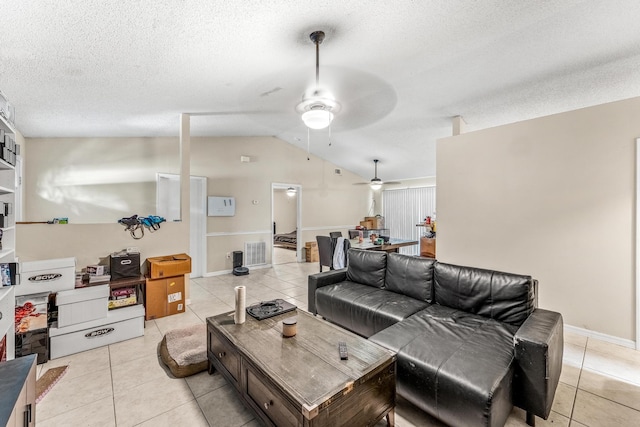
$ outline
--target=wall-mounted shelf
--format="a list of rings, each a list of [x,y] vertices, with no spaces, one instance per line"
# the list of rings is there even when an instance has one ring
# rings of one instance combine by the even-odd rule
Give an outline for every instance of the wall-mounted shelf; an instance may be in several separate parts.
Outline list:
[[[0,259],[4,258],[7,256],[15,253],[15,249],[11,248],[12,249],[6,249],[0,250]]]
[[[15,168],[15,167],[4,160],[2,159],[0,159],[0,170],[14,170]]]

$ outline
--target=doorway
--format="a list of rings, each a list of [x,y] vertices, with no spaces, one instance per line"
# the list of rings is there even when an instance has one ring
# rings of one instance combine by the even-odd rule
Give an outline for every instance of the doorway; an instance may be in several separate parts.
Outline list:
[[[273,265],[297,262],[302,262],[301,225],[301,194],[302,186],[294,184],[272,183],[272,229],[271,262]]]

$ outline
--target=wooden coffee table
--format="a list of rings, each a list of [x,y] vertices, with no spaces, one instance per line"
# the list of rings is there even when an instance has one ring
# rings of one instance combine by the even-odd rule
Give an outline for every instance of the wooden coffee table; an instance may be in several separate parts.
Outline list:
[[[233,312],[207,318],[207,341],[209,373],[216,369],[235,387],[244,401],[266,425],[282,427],[291,426],[372,426],[387,415],[387,425],[394,426],[396,359],[394,354],[380,346],[301,310],[291,312],[259,321],[247,315],[245,324],[234,325]],[[289,338],[282,337],[282,319],[297,316],[297,335]],[[349,356],[348,360],[341,360],[338,351],[338,341],[347,342]]]

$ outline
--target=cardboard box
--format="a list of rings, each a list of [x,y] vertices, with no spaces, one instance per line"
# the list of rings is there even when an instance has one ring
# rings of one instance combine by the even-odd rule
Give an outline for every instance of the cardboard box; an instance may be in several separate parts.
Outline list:
[[[306,262],[318,262],[319,260],[319,256],[318,251],[317,242],[306,242],[305,245],[305,254]]]
[[[364,217],[365,221],[370,221],[372,226],[367,228],[374,229],[384,229],[384,218],[382,217]]]
[[[420,257],[436,258],[436,239],[434,238],[420,237]]]
[[[163,317],[174,314],[185,312],[185,288],[184,275],[172,277],[159,279],[147,279],[146,284],[146,298],[145,302],[146,316],[146,320],[150,320]]]
[[[75,278],[76,262],[75,258],[49,259],[48,260],[24,262],[20,263],[21,271],[20,270],[21,277],[20,284],[15,288],[16,296],[33,294],[43,292],[56,292],[64,290],[74,289],[75,285]]]
[[[373,228],[372,223],[371,221],[360,221],[360,226],[366,229],[370,229]]]
[[[183,253],[172,255],[147,258],[147,273],[150,278],[154,279],[179,276],[191,273],[191,259],[189,255]]]
[[[107,303],[110,291],[109,286],[105,284],[58,292],[56,296],[56,303],[58,307],[58,327],[65,327],[94,320],[107,318]]]

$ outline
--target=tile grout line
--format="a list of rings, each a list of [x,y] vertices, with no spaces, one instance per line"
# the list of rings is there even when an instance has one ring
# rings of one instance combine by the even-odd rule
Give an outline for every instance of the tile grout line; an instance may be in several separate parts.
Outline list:
[[[570,424],[575,419],[573,419],[577,398],[577,394],[580,389],[580,382],[582,374],[584,367],[584,362],[586,357],[586,353],[588,344],[588,338],[587,338],[581,360],[580,366],[580,370],[578,376],[578,380],[575,389],[576,389],[571,407],[570,418],[569,416]],[[580,421],[575,420],[576,422]]]
[[[115,394],[114,381],[112,367],[111,349],[111,345],[108,345],[108,349],[107,349],[109,360],[109,369],[111,381],[112,393],[113,414],[115,427],[117,427],[118,424],[116,412],[116,407]]]

